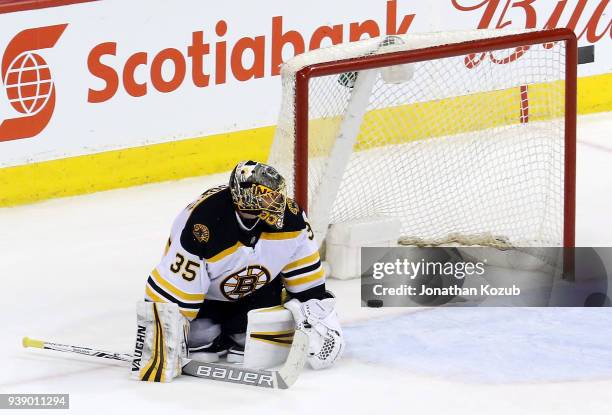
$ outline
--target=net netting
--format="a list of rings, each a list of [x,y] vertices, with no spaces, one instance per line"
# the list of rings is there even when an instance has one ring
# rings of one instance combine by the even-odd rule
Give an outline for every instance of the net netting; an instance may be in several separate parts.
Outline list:
[[[424,61],[391,68],[400,78],[389,80],[391,72],[386,69],[369,71],[372,81],[366,86],[357,84],[353,72],[310,78],[308,92],[308,208],[312,220],[314,206],[330,205],[319,226],[362,218],[386,216],[400,218],[402,242],[409,244],[442,244],[454,242],[464,245],[523,246],[558,246],[563,243],[564,163],[565,42],[555,42]],[[288,178],[290,192],[295,178],[294,156],[296,136],[295,113],[295,73],[308,65],[364,56],[411,50],[507,35],[507,31],[480,31],[407,35],[394,38],[378,38],[311,51],[289,61],[282,68],[283,92],[282,106],[269,162]],[[339,139],[346,140],[347,125],[357,120],[358,126],[347,154],[337,147]],[[366,88],[366,99],[361,109],[356,97],[359,88]],[[326,185],[339,172],[338,189]]]

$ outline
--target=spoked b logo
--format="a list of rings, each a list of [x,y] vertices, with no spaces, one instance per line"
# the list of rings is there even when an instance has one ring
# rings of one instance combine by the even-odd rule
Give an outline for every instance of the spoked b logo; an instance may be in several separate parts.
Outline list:
[[[54,111],[56,94],[50,68],[44,58],[39,54],[40,50],[53,48],[68,25],[66,24],[27,29],[17,34],[8,44],[2,57],[1,68],[1,77],[6,93],[11,113],[5,114],[0,114],[0,141],[5,141],[33,137],[40,133],[48,124]]]
[[[271,274],[264,266],[258,265],[251,265],[253,266],[248,266],[228,276],[221,284],[221,290],[223,295],[229,300],[238,300],[252,293],[266,285],[271,281]]]

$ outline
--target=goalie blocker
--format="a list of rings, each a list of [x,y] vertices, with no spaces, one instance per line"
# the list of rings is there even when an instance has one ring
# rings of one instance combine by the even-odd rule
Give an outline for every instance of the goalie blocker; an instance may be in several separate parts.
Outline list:
[[[283,306],[253,310],[249,314],[249,323],[245,351],[245,366],[253,369],[271,367],[283,363],[289,354],[293,333],[296,328],[307,334],[309,341],[307,361],[313,369],[322,369],[330,366],[341,357],[344,347],[344,342],[336,311],[334,297],[321,300],[310,300],[301,304],[296,298],[288,302]],[[132,379],[155,382],[169,382],[182,373],[183,366],[189,364],[187,342],[189,331],[189,321],[180,313],[178,305],[171,303],[148,302],[142,301],[137,304],[137,329],[134,353],[131,367]]]

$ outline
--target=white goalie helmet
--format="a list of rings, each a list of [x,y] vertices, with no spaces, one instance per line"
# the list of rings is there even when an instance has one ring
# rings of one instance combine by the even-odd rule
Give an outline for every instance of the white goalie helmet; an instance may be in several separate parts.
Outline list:
[[[285,209],[287,200],[285,179],[271,166],[258,162],[249,160],[238,163],[231,173],[229,185],[235,209],[241,212],[258,216],[268,224],[279,229],[283,227]]]

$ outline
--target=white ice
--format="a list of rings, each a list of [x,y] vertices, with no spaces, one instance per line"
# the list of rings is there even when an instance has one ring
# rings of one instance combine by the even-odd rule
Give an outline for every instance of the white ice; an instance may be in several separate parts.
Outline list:
[[[226,181],[224,174],[43,202],[21,207],[0,209],[0,273],[2,291],[0,305],[0,393],[70,393],[71,414],[171,413],[216,414],[332,413],[435,414],[445,412],[456,414],[610,414],[612,409],[612,313],[607,309],[476,308],[416,309],[369,309],[360,307],[358,281],[329,281],[329,286],[337,295],[348,342],[346,357],[334,368],[319,373],[307,369],[289,391],[270,391],[186,377],[169,384],[139,383],[128,379],[128,369],[119,363],[20,347],[23,335],[57,342],[93,346],[114,351],[130,352],[134,337],[134,304],[143,294],[145,278],[161,254],[172,219],[185,204],[209,186]],[[577,245],[612,246],[612,113],[580,117],[577,182]]]

